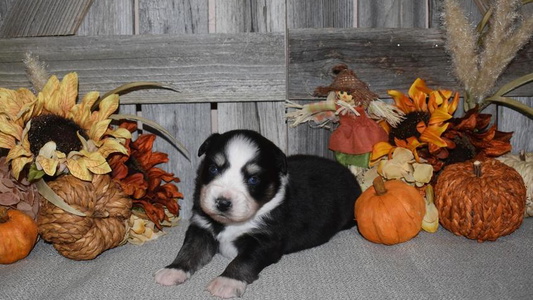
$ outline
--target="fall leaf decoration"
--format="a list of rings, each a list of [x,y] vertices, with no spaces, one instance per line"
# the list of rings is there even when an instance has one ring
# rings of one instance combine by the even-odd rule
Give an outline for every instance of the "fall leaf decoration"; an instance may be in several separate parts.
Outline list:
[[[451,164],[457,162],[461,162],[472,159],[476,159],[481,160],[487,157],[497,157],[502,155],[511,151],[512,147],[510,142],[513,132],[504,132],[498,131],[496,124],[490,125],[492,115],[479,113],[478,109],[475,108],[468,111],[463,117],[450,120],[448,129],[444,132],[443,136],[448,139],[453,140],[456,145],[455,149],[451,149],[445,161],[446,164]]]
[[[36,219],[39,207],[41,197],[35,185],[32,184],[24,178],[18,181],[13,178],[8,166],[5,157],[0,157],[0,206],[10,207],[11,208],[16,209],[28,215],[33,219]]]
[[[176,218],[179,214],[179,206],[177,202],[177,198],[183,198],[177,187],[173,182],[180,182],[179,178],[155,166],[159,164],[168,162],[168,154],[159,152],[153,152],[152,149],[156,136],[153,134],[140,134],[136,140],[126,140],[125,146],[127,150],[127,154],[117,153],[111,154],[108,159],[112,172],[113,179],[119,182],[125,193],[133,199],[133,207],[142,208],[149,220],[153,222],[158,229],[161,229],[165,221],[169,221],[168,217],[165,213],[165,208]],[[119,126],[131,132],[137,130],[136,123],[129,121],[123,121]]]

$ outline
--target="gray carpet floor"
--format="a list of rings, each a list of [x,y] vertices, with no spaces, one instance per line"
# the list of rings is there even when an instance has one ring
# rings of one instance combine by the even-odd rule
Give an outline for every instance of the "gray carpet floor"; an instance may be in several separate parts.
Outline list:
[[[283,257],[280,262],[265,269],[261,274],[259,280],[248,286],[243,299],[533,299],[533,218],[525,219],[522,225],[515,233],[492,242],[481,243],[454,235],[441,227],[433,234],[422,232],[412,240],[395,246],[387,246],[370,243],[362,238],[355,229],[344,231],[336,235],[328,244]],[[51,245],[40,241],[26,259],[10,265],[0,265],[0,299],[209,299],[213,299],[205,289],[210,280],[221,273],[229,261],[218,254],[210,264],[198,272],[182,286],[168,287],[159,286],[154,282],[153,273],[173,260],[182,242],[187,224],[184,220],[179,226],[167,230],[168,234],[143,246],[127,245],[106,251],[92,261],[73,261],[60,256]]]

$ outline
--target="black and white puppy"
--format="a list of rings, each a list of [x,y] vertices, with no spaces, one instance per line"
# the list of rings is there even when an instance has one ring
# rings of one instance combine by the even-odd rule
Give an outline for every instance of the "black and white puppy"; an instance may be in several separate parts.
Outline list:
[[[298,155],[287,157],[273,143],[256,132],[247,130],[236,130],[220,134],[213,134],[199,147],[198,156],[206,155],[198,170],[194,197],[193,214],[181,249],[173,262],[155,273],[155,281],[162,285],[177,285],[183,283],[196,271],[208,263],[217,252],[232,259],[223,273],[207,286],[212,295],[224,298],[239,297],[245,292],[246,286],[256,280],[264,268],[280,260],[282,255],[320,245],[326,242],[339,231],[354,226],[354,204],[361,191],[352,173],[345,167],[331,160],[314,156]]]

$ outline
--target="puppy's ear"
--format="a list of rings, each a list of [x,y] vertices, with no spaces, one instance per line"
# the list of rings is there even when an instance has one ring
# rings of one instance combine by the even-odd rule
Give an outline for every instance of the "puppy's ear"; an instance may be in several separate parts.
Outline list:
[[[212,144],[214,140],[220,136],[220,134],[219,133],[215,133],[211,135],[202,143],[203,144],[199,147],[198,154],[199,157],[206,153],[209,148]]]
[[[284,154],[282,150],[276,147],[276,149],[275,153],[274,153],[277,166],[281,169],[280,170],[284,175],[287,174],[287,158],[285,154]]]

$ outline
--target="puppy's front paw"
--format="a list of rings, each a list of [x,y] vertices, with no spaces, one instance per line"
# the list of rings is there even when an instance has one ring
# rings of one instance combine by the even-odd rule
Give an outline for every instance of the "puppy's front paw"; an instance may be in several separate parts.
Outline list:
[[[244,282],[229,278],[220,276],[211,281],[211,283],[207,286],[207,290],[214,296],[225,298],[229,298],[240,297],[244,294],[247,284]]]
[[[165,286],[178,285],[186,281],[189,277],[189,275],[185,272],[181,270],[177,269],[169,268],[164,268],[159,270],[154,274],[155,280],[158,284]]]

